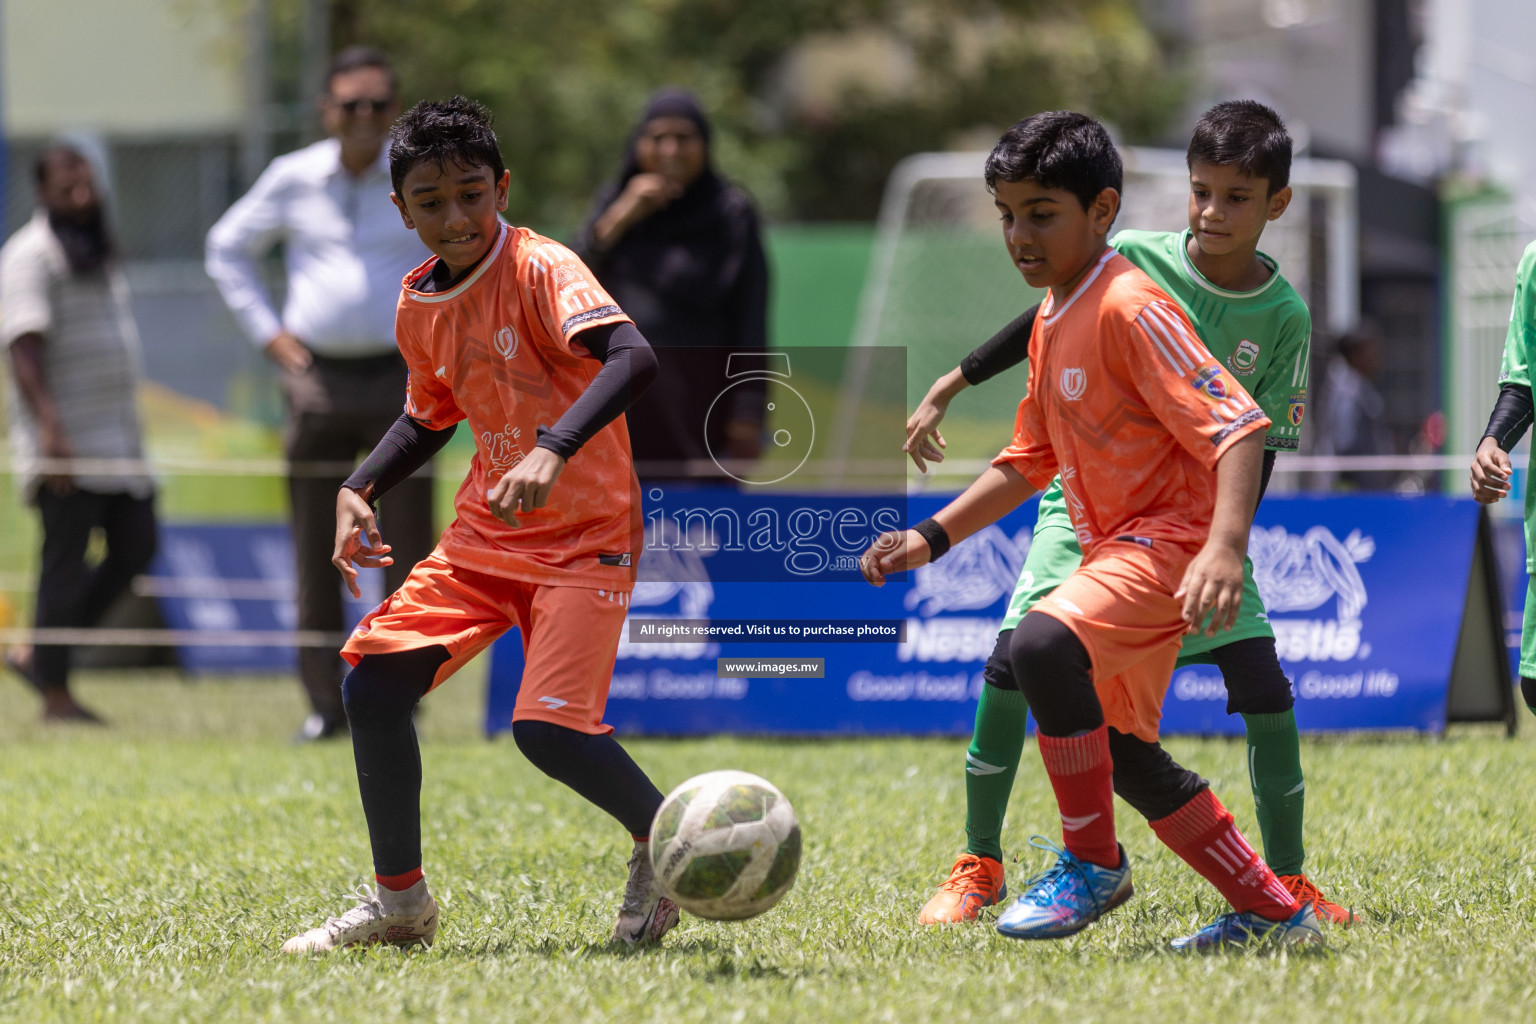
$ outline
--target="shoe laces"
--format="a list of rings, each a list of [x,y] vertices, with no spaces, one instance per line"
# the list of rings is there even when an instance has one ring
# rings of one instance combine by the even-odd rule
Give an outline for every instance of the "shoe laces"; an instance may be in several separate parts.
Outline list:
[[[1075,877],[1081,884],[1081,888],[1092,902],[1096,914],[1102,911],[1101,902],[1082,862],[1068,851],[1058,846],[1042,836],[1037,835],[1030,838],[1029,843],[1032,847],[1054,854],[1057,859],[1054,865],[1027,881],[1022,899],[1026,899],[1038,906],[1047,906],[1068,881]]]
[[[654,876],[650,862],[648,845],[636,844],[635,850],[627,862],[628,876],[620,909],[620,916],[642,916],[649,912],[649,904],[655,891]]]
[[[984,880],[989,884],[991,879],[987,877],[981,857],[973,855],[966,855],[958,859],[949,878],[939,887],[940,891],[963,893],[973,890],[978,880]]]
[[[1320,891],[1305,875],[1298,874],[1280,877],[1281,884],[1297,901],[1303,904],[1316,904],[1323,901],[1323,897]]]
[[[327,919],[324,928],[333,934],[338,934],[349,929],[369,924],[386,916],[384,909],[376,893],[365,884],[361,884],[356,890],[345,895],[357,901],[357,905],[339,916]]]

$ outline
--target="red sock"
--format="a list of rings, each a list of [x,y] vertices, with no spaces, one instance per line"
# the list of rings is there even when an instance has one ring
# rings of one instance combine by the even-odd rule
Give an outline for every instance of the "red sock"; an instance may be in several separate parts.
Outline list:
[[[1233,817],[1207,788],[1173,814],[1149,823],[1160,840],[1216,887],[1236,910],[1255,913],[1269,920],[1285,920],[1297,913],[1300,905],[1281,884],[1267,864],[1251,847],[1234,824]]]
[[[1103,867],[1118,868],[1121,862],[1114,825],[1112,777],[1112,765],[1107,736],[1107,726],[1102,725],[1091,732],[1065,738],[1037,735],[1038,746],[1056,796],[1063,826],[1063,842],[1067,850],[1080,859]]]
[[[423,869],[419,867],[409,872],[393,876],[375,875],[378,886],[397,892],[404,891],[410,888],[424,877]]]

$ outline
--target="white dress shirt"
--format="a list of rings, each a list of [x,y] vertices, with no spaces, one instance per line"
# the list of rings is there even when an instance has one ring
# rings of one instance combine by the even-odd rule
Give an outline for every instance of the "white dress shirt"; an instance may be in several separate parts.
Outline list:
[[[339,141],[328,139],[275,159],[242,198],[232,205],[207,234],[205,268],[252,343],[262,347],[285,328],[320,355],[343,357],[376,355],[395,348],[394,319],[403,276],[431,256],[413,231],[405,228],[391,200],[387,153],[356,178],[341,165]],[[288,293],[280,316],[275,309],[258,270],[258,260],[278,242],[283,242]]]

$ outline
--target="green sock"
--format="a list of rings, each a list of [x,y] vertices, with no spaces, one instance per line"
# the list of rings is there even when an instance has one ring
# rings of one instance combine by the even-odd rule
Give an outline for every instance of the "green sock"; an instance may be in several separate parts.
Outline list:
[[[1301,874],[1305,857],[1303,830],[1305,790],[1299,752],[1299,736],[1293,709],[1282,713],[1245,714],[1249,774],[1266,860],[1276,875]]]
[[[1009,797],[1024,743],[1028,705],[1020,691],[984,685],[977,709],[973,737],[966,756],[967,850],[972,854],[1002,860],[1000,837]]]

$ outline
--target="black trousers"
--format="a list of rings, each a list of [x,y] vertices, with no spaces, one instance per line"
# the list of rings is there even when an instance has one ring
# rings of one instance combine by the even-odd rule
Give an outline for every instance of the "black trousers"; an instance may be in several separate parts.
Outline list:
[[[61,496],[43,486],[36,498],[44,537],[36,599],[36,628],[87,628],[96,625],[133,578],[147,568],[156,550],[157,530],[152,497],[139,498],[123,492],[103,493],[75,490]],[[34,652],[34,681],[43,689],[67,689],[70,667],[71,647],[38,644]],[[105,538],[106,554],[97,565],[89,565],[86,557],[93,533],[99,529]]]
[[[397,354],[356,359],[317,358],[306,373],[283,375],[288,405],[285,452],[292,470],[288,481],[297,579],[297,628],[336,633],[344,629],[341,577],[331,563],[335,538],[336,495],[348,473],[317,475],[307,469],[306,463],[351,464],[375,446],[402,412],[405,397],[406,371],[403,360]],[[385,569],[386,590],[391,593],[401,585],[413,567],[431,551],[436,539],[432,526],[432,480],[427,466],[419,474],[399,484],[380,500],[379,526],[385,541],[391,545],[394,564]],[[314,711],[333,723],[346,720],[340,685],[347,668],[333,646],[299,649],[299,674]]]

